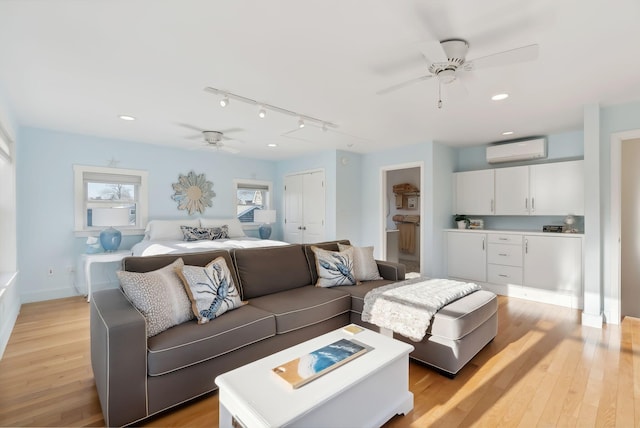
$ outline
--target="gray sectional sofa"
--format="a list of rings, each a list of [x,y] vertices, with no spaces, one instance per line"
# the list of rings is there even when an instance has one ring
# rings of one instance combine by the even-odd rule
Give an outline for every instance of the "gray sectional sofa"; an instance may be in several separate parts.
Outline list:
[[[205,324],[199,324],[194,320],[177,325],[147,339],[144,318],[119,288],[99,291],[92,294],[90,315],[91,335],[91,357],[96,385],[106,424],[110,426],[129,425],[216,389],[214,380],[217,375],[301,342],[344,326],[351,322],[377,329],[362,322],[360,316],[364,303],[364,295],[373,288],[405,279],[404,265],[377,260],[379,273],[384,279],[364,282],[360,285],[323,288],[314,286],[317,280],[315,257],[310,245],[290,245],[281,247],[223,250],[196,253],[124,258],[123,270],[134,272],[150,272],[166,266],[181,257],[186,265],[204,266],[217,257],[224,257],[243,300],[249,302]],[[454,374],[497,334],[496,301],[489,301],[475,308],[481,301],[473,301],[471,305],[454,307],[451,315],[439,315],[448,319],[432,325],[432,329],[449,324],[462,326],[472,339],[467,346],[464,338],[454,339],[448,338],[434,347],[430,334],[422,341],[426,344],[411,343],[420,351],[413,357],[430,364],[429,353],[435,352],[434,366]],[[315,244],[326,250],[338,251],[337,242],[347,244],[349,240]],[[464,310],[470,311],[458,318],[454,313]]]

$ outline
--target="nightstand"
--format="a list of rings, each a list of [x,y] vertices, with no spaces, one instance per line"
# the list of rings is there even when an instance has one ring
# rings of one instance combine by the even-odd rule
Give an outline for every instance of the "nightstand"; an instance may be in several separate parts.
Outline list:
[[[125,257],[133,255],[130,250],[122,250],[120,251],[89,254],[82,254],[81,258],[83,271],[85,276],[85,280],[87,288],[87,302],[90,302],[92,288],[91,281],[91,265],[97,263],[108,263],[121,261]]]

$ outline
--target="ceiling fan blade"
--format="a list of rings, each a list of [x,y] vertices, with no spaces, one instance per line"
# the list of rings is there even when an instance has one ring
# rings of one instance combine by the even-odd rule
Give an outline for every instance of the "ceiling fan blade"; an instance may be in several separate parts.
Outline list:
[[[205,130],[189,124],[182,123],[178,123],[179,126],[196,131],[201,133],[201,132],[205,131]],[[201,138],[201,135],[200,136]]]
[[[245,130],[242,128],[230,128],[218,131],[224,134],[228,133],[241,132]]]
[[[526,46],[478,58],[464,63],[463,66],[464,71],[470,71],[478,69],[494,67],[535,60],[538,56],[539,48],[540,47],[536,44]]]
[[[449,61],[448,60],[447,56],[440,42],[438,41],[431,41],[420,45],[420,50],[421,52],[429,64],[434,63],[445,62]]]
[[[435,76],[431,75],[426,75],[420,77],[391,86],[376,92],[379,95],[383,95],[388,93],[402,88],[409,85],[417,83],[421,81],[427,80]]]
[[[452,99],[463,99],[468,96],[468,92],[463,82],[462,82],[458,76],[455,80],[450,83],[442,86],[445,90],[447,95]]]

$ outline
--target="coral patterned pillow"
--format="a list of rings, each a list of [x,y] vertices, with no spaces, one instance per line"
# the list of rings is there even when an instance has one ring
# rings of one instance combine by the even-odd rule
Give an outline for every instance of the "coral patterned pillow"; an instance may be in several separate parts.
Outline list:
[[[311,248],[316,257],[316,266],[318,274],[318,280],[315,286],[322,287],[330,287],[344,285],[354,285],[357,283],[353,270],[353,247],[343,251],[339,252],[324,250],[313,245]]]

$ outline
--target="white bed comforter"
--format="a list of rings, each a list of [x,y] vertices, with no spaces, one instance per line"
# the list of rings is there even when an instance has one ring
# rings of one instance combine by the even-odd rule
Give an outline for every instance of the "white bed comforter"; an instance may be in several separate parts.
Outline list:
[[[444,306],[466,295],[481,289],[477,284],[444,279],[435,279],[416,278],[383,286],[372,290],[365,295],[362,316],[362,320],[393,331],[418,342],[423,339],[436,312]]]
[[[136,244],[132,248],[132,254],[135,256],[146,256],[162,254],[179,253],[188,253],[208,251],[219,249],[242,248],[251,248],[277,246],[290,245],[286,242],[273,240],[265,240],[249,237],[242,238],[192,241],[172,240],[144,240]]]

